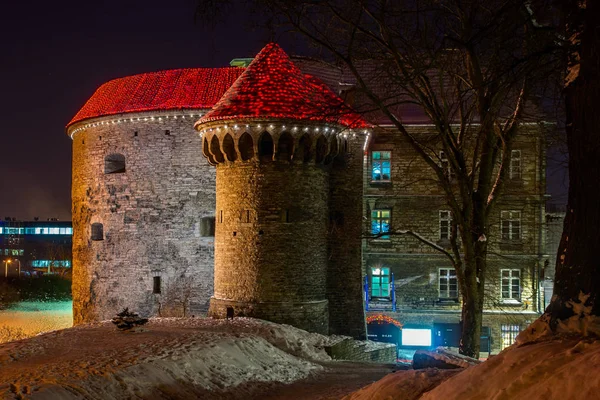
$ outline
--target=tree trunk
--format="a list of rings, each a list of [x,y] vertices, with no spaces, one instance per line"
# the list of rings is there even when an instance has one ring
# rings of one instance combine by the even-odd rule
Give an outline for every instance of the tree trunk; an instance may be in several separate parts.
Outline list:
[[[476,290],[471,290],[471,293],[464,293],[462,296],[463,300],[462,313],[462,331],[459,349],[459,353],[474,358],[479,358],[481,330],[482,322],[482,313],[483,309],[481,299],[477,293],[472,293]]]
[[[563,320],[573,316],[573,310],[568,303],[584,301],[591,309],[591,315],[600,315],[600,267],[598,251],[600,247],[600,191],[597,186],[600,181],[600,113],[594,109],[600,102],[600,27],[598,18],[600,7],[598,1],[588,1],[570,0],[564,3],[567,37],[574,43],[569,52],[570,73],[565,90],[566,112],[566,127],[569,155],[569,183],[568,204],[563,233],[557,257],[554,293],[553,300],[547,311],[550,316],[552,328],[556,327],[558,320]],[[580,39],[580,48],[576,46],[577,33]],[[576,70],[579,63],[579,75],[574,74]],[[585,301],[583,295],[588,296]]]

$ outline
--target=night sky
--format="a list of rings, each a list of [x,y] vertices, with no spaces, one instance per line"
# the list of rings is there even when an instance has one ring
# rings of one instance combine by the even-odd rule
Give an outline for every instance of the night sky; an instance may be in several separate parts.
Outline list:
[[[0,19],[2,54],[0,81],[1,148],[0,169],[0,218],[8,217],[29,220],[38,215],[42,219],[55,217],[70,221],[71,141],[63,128],[85,102],[102,83],[115,78],[145,72],[177,68],[226,66],[232,58],[253,57],[271,38],[265,30],[257,29],[243,9],[234,9],[211,27],[194,22],[195,0],[160,1],[156,0],[37,1],[4,3]],[[298,47],[288,37],[277,38],[287,52],[294,53]],[[555,197],[565,192],[561,178],[551,178]]]
[[[187,67],[214,67],[227,65],[233,57],[253,57],[269,40],[269,35],[260,31],[250,31],[250,25],[241,10],[235,10],[225,19],[212,26],[204,26],[194,22],[195,0],[158,1],[154,0],[102,0],[98,1],[34,1],[4,4],[0,19],[2,54],[0,81],[1,122],[0,195],[0,219],[8,216],[28,220],[38,216],[43,219],[54,217],[70,221],[71,140],[65,133],[64,127],[84,103],[102,83],[115,78],[144,72]]]

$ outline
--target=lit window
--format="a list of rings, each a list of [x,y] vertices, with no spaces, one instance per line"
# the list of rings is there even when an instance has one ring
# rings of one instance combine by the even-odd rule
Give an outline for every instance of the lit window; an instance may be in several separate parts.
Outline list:
[[[510,179],[520,179],[521,177],[521,151],[519,150],[512,150],[511,153],[510,166],[509,171],[509,175]]]
[[[49,234],[53,234],[55,235],[60,233],[60,232],[59,228],[49,228]]]
[[[66,234],[66,228],[60,228],[59,230],[59,234],[63,234],[62,235]]]
[[[35,234],[35,228],[25,228],[25,234],[29,235],[34,234]]]
[[[501,236],[503,240],[517,240],[521,239],[521,211],[501,211]]]
[[[373,151],[371,154],[372,163],[371,168],[371,180],[378,182],[389,182],[391,179],[391,151]]]
[[[66,234],[71,235],[73,234],[73,229],[71,228],[66,228]]]
[[[501,296],[503,300],[506,299],[520,300],[520,270],[516,269],[501,269],[501,287],[502,291]]]
[[[439,211],[439,239],[444,240],[448,240],[450,237],[451,230],[452,216],[450,211]]]
[[[441,167],[445,176],[450,180],[454,179],[455,176],[448,159],[447,156],[444,151],[440,151],[439,156],[440,163],[440,167]]]
[[[41,234],[42,232],[42,228],[38,227],[33,229],[35,230],[35,234]]]
[[[385,267],[372,267],[371,270],[371,297],[390,297],[390,272],[389,268]]]
[[[388,239],[391,237],[385,233],[390,233],[390,210],[373,210],[371,218],[371,234],[379,239]]]
[[[501,346],[503,350],[508,347],[514,343],[520,331],[520,326],[516,325],[501,325],[501,334],[502,342]]]
[[[11,255],[14,256],[18,256],[20,252],[19,249],[11,249]]]
[[[446,299],[458,299],[458,285],[457,280],[456,273],[454,268],[441,268],[439,271],[439,297]]]
[[[0,227],[0,234],[3,234],[3,229],[4,228]]]

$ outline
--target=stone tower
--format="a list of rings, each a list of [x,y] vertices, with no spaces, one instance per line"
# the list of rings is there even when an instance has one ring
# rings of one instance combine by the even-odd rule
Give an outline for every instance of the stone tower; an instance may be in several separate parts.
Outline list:
[[[202,142],[193,128],[193,121],[212,107],[244,69],[238,68],[166,70],[116,79],[101,86],[67,126],[67,132],[73,140],[72,194],[73,240],[73,304],[75,324],[108,319],[125,306],[147,315],[177,315],[197,313],[207,309],[207,301],[212,293],[213,239],[210,230],[215,207],[214,171],[200,155]]]
[[[209,163],[216,166],[216,202],[214,294],[210,302],[209,315],[222,318],[230,311],[239,316],[250,316],[293,325],[313,332],[346,334],[364,338],[365,331],[361,286],[362,156],[366,123],[319,80],[300,71],[277,44],[268,44],[213,108],[195,124],[202,137],[202,151]]]

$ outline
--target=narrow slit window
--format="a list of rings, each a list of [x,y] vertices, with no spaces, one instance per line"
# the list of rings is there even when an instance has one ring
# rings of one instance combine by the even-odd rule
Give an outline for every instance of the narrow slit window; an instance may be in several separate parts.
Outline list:
[[[91,226],[91,240],[96,241],[100,241],[104,239],[103,230],[103,224],[99,223],[93,223]]]
[[[157,276],[153,277],[153,294],[161,294],[161,278],[160,276]]]

